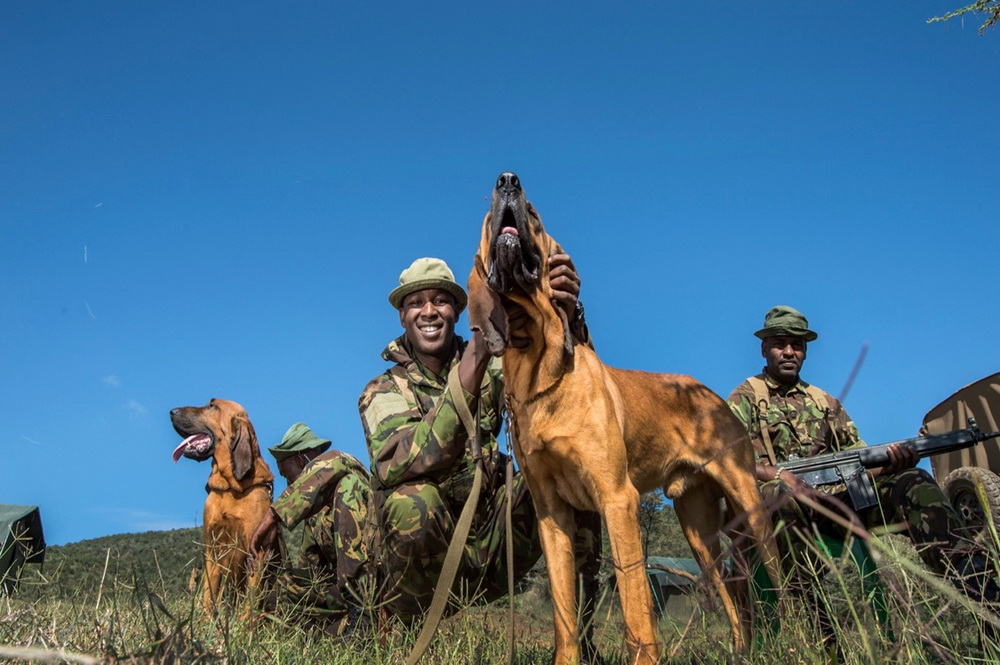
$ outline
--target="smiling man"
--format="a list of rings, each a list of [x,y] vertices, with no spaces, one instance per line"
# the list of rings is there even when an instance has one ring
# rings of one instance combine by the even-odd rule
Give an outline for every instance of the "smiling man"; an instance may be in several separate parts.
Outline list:
[[[455,282],[453,273],[441,259],[420,258],[400,274],[399,285],[389,295],[389,303],[397,310],[404,334],[390,343],[381,356],[393,366],[368,383],[358,402],[370,456],[375,511],[381,531],[380,562],[387,610],[405,623],[422,614],[430,603],[455,526],[473,484],[474,466],[468,444],[470,436],[460,418],[453,395],[461,395],[472,413],[478,416],[485,470],[481,494],[457,579],[467,600],[490,601],[507,594],[504,475],[507,457],[500,452],[497,437],[501,429],[504,387],[500,359],[491,357],[478,331],[467,343],[455,334],[455,325],[468,300],[465,291]],[[541,556],[535,512],[522,474],[513,476],[512,507],[515,581],[520,580]],[[568,255],[550,257],[550,282],[557,305],[576,315],[579,279]],[[600,517],[593,513],[578,531],[577,550],[595,567],[580,571],[587,592],[594,592],[600,544]],[[580,313],[574,329],[587,333]],[[449,389],[452,381],[459,381],[458,391]]]

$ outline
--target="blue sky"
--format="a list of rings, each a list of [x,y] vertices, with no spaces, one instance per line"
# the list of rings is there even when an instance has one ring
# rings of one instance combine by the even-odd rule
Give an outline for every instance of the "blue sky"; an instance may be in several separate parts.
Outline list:
[[[821,338],[810,347],[803,377],[837,394],[865,342],[871,349],[846,404],[870,444],[914,435],[924,413],[956,389],[999,369],[996,259],[1000,236],[996,191],[1000,143],[995,121],[1000,102],[1000,33],[977,34],[978,20],[927,25],[925,20],[963,3],[937,0],[875,3],[491,3],[29,2],[3,4],[0,22],[0,503],[40,504],[48,542],[58,544],[115,533],[199,525],[209,465],[169,459],[179,440],[168,422],[169,409],[224,397],[244,404],[265,447],[301,419],[337,447],[367,459],[356,401],[366,382],[386,367],[378,353],[402,330],[385,298],[412,258],[439,255],[466,281],[494,178],[505,169],[517,172],[550,231],[569,251],[580,270],[590,326],[603,360],[615,366],[692,374],[723,395],[762,366],[755,331],[772,305],[790,304],[804,311]]]

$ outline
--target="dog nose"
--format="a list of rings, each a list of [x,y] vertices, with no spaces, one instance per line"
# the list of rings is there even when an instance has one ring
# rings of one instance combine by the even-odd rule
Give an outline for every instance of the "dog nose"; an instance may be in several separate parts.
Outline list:
[[[505,172],[500,175],[497,180],[496,189],[507,196],[520,192],[521,188],[520,182],[518,176],[511,172]]]
[[[172,408],[170,412],[170,417],[174,417],[179,413],[180,409],[178,408]]]

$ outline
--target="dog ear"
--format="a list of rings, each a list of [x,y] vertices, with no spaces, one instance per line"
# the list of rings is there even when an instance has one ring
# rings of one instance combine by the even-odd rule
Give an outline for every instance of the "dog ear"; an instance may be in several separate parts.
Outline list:
[[[258,452],[256,435],[252,425],[246,415],[240,415],[232,418],[231,425],[232,437],[230,443],[230,448],[233,474],[237,481],[242,481],[252,469],[254,464],[254,457]]]
[[[509,341],[509,327],[507,315],[502,305],[499,295],[489,288],[486,282],[486,270],[480,252],[474,257],[474,265],[468,283],[469,304],[468,308],[470,329],[481,331],[486,341],[488,349],[493,356],[503,356]]]

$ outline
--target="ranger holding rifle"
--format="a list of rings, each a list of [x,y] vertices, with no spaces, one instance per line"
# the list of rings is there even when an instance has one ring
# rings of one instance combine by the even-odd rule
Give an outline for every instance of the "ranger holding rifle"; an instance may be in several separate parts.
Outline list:
[[[854,509],[865,528],[890,524],[901,525],[927,567],[945,577],[970,598],[990,602],[1000,602],[1000,588],[985,570],[984,559],[957,535],[964,524],[929,473],[915,466],[921,455],[911,441],[879,446],[880,461],[864,463],[861,455],[841,454],[851,459],[833,460],[833,467],[840,467],[840,478],[814,479],[815,490],[792,470],[817,472],[815,463],[810,470],[806,461],[820,455],[861,448],[866,445],[839,401],[824,391],[801,380],[800,371],[806,357],[807,344],[818,337],[799,310],[780,305],[767,312],[763,328],[754,333],[761,341],[761,353],[767,363],[762,373],[741,382],[728,398],[731,408],[749,432],[756,454],[756,472],[765,500],[777,505],[776,519],[786,522],[785,534],[811,539],[812,529],[843,539],[845,528],[796,501],[774,502],[780,496],[828,494]],[[792,593],[813,601],[807,583],[793,579]],[[778,539],[787,555],[803,549],[791,537]],[[827,639],[832,637],[820,607],[816,608]],[[978,435],[970,431],[959,431],[952,439],[971,439]]]

